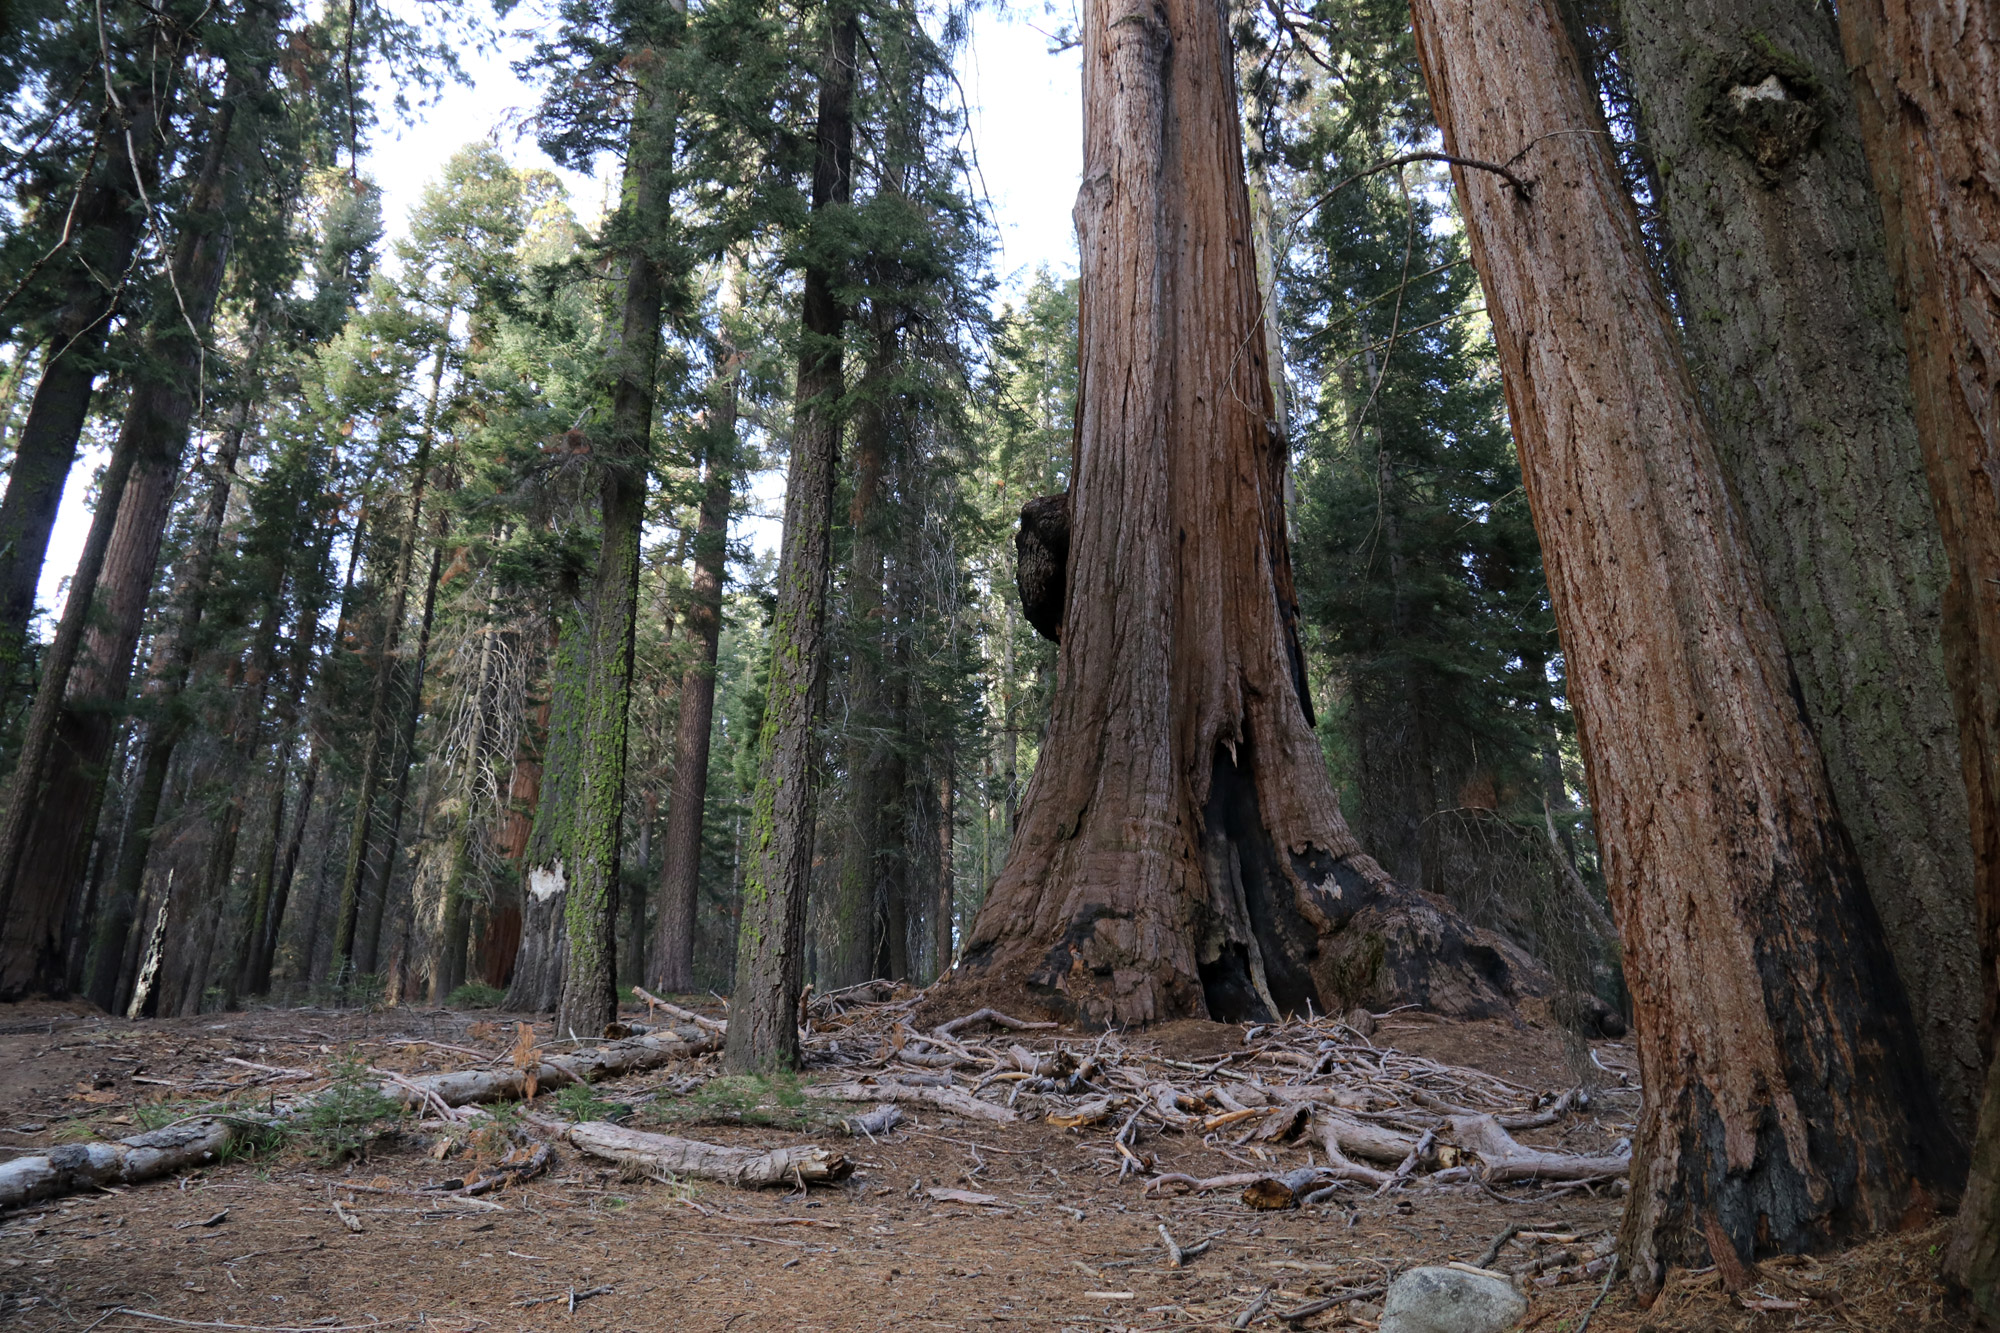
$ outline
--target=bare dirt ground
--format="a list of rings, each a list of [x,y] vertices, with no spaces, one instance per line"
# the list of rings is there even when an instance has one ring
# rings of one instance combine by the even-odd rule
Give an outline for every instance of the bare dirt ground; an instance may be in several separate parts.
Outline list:
[[[860,1330],[1028,1329],[1114,1331],[1254,1328],[1373,1329],[1379,1295],[1290,1319],[1330,1294],[1367,1292],[1417,1263],[1473,1262],[1510,1225],[1593,1238],[1615,1229],[1621,1201],[1608,1189],[1410,1179],[1385,1192],[1342,1188],[1329,1203],[1254,1212],[1232,1191],[1149,1198],[1106,1124],[1065,1130],[1041,1118],[996,1125],[911,1105],[902,1124],[877,1140],[824,1137],[856,1163],[847,1181],[806,1193],[658,1182],[558,1146],[553,1169],[531,1181],[478,1199],[442,1198],[420,1188],[468,1171],[466,1156],[438,1159],[446,1137],[408,1121],[347,1162],[329,1166],[305,1138],[184,1176],[41,1203],[0,1218],[0,1327],[23,1330],[307,1329]],[[57,1143],[129,1135],[181,1107],[225,1097],[238,1107],[276,1104],[291,1085],[251,1067],[320,1069],[343,1057],[412,1075],[505,1060],[528,1016],[413,1009],[371,1013],[280,1009],[133,1024],[67,1005],[0,1006],[0,1160]],[[1935,1281],[1936,1227],[1836,1257],[1769,1262],[1749,1297],[1723,1295],[1712,1273],[1677,1274],[1651,1310],[1634,1308],[1620,1283],[1588,1324],[1602,1333],[1856,1329],[1875,1333],[1957,1329]],[[1400,1014],[1382,1021],[1371,1042],[1554,1092],[1574,1081],[1557,1041],[1537,1025],[1455,1024]],[[1303,1164],[1304,1146],[1269,1150],[1214,1134],[1154,1129],[1130,1139],[1149,1172],[1207,1176]],[[1589,1111],[1520,1137],[1540,1148],[1602,1154],[1629,1125],[1637,1097],[1611,1080]],[[1528,1285],[1528,1330],[1575,1333],[1602,1288],[1597,1276],[1556,1264]],[[1125,1038],[1128,1046],[1198,1069],[1244,1051],[1244,1028],[1183,1022]],[[642,1108],[669,1104],[714,1069],[710,1055],[599,1087],[599,1098]],[[770,1147],[802,1141],[797,1128],[678,1122],[669,1131],[717,1143]],[[1089,1046],[1091,1037],[1041,1032],[1008,1035],[1029,1050]],[[1517,1269],[1552,1247],[1515,1242],[1496,1266]],[[1629,1047],[1603,1042],[1597,1058],[1612,1071],[1633,1066]],[[1161,1227],[1182,1247],[1209,1246],[1179,1269],[1170,1265]],[[931,1190],[960,1190],[993,1203],[943,1202]]]

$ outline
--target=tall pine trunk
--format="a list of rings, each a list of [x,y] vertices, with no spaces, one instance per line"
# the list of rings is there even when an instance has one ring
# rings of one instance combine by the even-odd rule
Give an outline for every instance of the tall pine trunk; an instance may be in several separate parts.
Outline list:
[[[1762,583],[1591,92],[1553,0],[1416,0],[1417,46],[1448,153],[1506,164],[1532,184],[1528,198],[1494,171],[1453,167],[1499,350],[1525,484],[1543,546],[1634,1003],[1645,1097],[1620,1252],[1642,1292],[1657,1290],[1667,1264],[1715,1264],[1732,1290],[1751,1280],[1757,1255],[1823,1247],[1854,1235],[1898,1226],[1954,1193],[1964,1155],[1924,1071],[1909,1009],[1833,798]]]
[[[661,993],[687,992],[694,988],[694,945],[705,807],[716,689],[715,673],[721,626],[722,595],[726,573],[728,522],[733,495],[739,382],[734,348],[730,348],[728,374],[718,388],[707,432],[704,490],[697,521],[692,578],[684,632],[692,657],[682,679],[667,823],[661,849],[663,873],[652,962],[652,981]]]
[[[1141,1024],[1191,1016],[1231,1021],[1405,1000],[1467,1015],[1505,1011],[1507,988],[1540,974],[1496,938],[1471,931],[1429,898],[1396,884],[1362,852],[1341,817],[1308,712],[1284,513],[1285,447],[1276,432],[1231,60],[1220,7],[1204,0],[1091,0],[1084,10],[1084,177],[1076,208],[1081,253],[1080,386],[1057,681],[1045,740],[1017,820],[1010,854],[935,1005],[961,1004],[967,992],[1014,1000],[1092,1025]]]
[[[230,248],[228,173],[241,164],[231,142],[237,105],[251,93],[251,80],[232,75],[214,115],[170,265],[175,298],[171,310],[161,312],[141,343],[130,399],[57,639],[46,660],[0,831],[0,903],[5,903],[6,933],[0,948],[0,995],[63,991],[67,978],[59,962],[64,909],[85,872],[137,645],[180,466],[206,375],[204,346]]]
[[[1981,1000],[1966,803],[1938,633],[1945,560],[1932,515],[1881,227],[1834,19],[1818,0],[1628,0],[1623,12],[1629,75],[1644,106],[1684,310],[1683,341],[1826,766],[1833,794],[1908,993],[1927,1061],[1953,1122],[1970,1134],[1982,1068],[1975,1027]]]
[[[452,309],[448,307],[439,323],[441,332],[435,350],[424,429],[409,467],[410,495],[392,566],[388,608],[380,623],[375,650],[375,668],[368,725],[358,777],[355,811],[349,831],[334,938],[336,981],[344,984],[355,975],[375,972],[386,877],[373,895],[365,894],[368,855],[381,779],[395,752],[391,698],[412,569],[420,531],[421,512],[438,424],[443,379],[450,348]]]
[[[849,314],[836,292],[843,275],[823,253],[833,245],[834,216],[852,201],[853,105],[858,18],[844,0],[832,0],[822,8],[826,24],[819,79],[810,228],[823,236],[803,277],[800,357],[795,383],[795,422],[790,451],[775,611],[770,628],[770,680],[758,742],[759,758],[738,933],[736,976],[724,1062],[738,1073],[799,1065],[797,1008],[804,981],[805,919],[816,820],[815,723],[824,689],[827,663],[826,628],[834,486],[839,455],[844,378],[841,342]]]
[[[539,998],[554,984],[558,1032],[594,1036],[616,1015],[616,931],[630,698],[654,397],[667,279],[660,260],[669,230],[676,128],[676,91],[649,80],[628,139],[624,200],[611,228],[625,268],[618,338],[609,355],[610,421],[593,443],[599,479],[599,552],[590,585],[564,626],[553,685],[556,695],[550,749],[528,868],[529,904],[520,949],[523,964],[535,957],[541,976],[532,979]],[[524,993],[524,967],[518,964],[513,993]]]
[[[179,68],[127,83],[120,91],[121,108],[107,107],[100,122],[93,170],[65,217],[71,238],[57,256],[62,276],[62,301],[44,333],[45,351],[41,374],[16,442],[4,498],[0,498],[0,706],[17,686],[49,539],[91,403],[109,326],[147,220],[136,186],[157,193],[162,142]],[[169,49],[157,36],[153,50]]]
[[[884,628],[885,529],[891,524],[888,489],[890,410],[885,400],[895,368],[898,342],[889,320],[878,310],[873,319],[871,354],[856,395],[859,400],[853,412],[853,489],[848,518],[851,535],[846,594],[846,635],[850,646],[845,685],[846,777],[841,842],[830,922],[832,938],[822,942],[819,969],[828,988],[847,987],[887,973],[885,930],[888,904],[883,893],[883,845],[892,821],[899,816],[898,793],[886,791],[883,780],[892,742],[885,673],[888,666]]]
[[[2000,9],[1991,3],[1927,6],[1860,0],[1838,6],[1844,51],[1854,76],[1862,135],[1885,220],[1890,264],[1908,346],[1917,424],[1950,570],[1943,598],[1945,662],[1958,721],[1963,778],[1970,808],[1984,993],[1983,1040],[1990,1058],[2000,1026],[2000,275],[1994,267],[2000,248]],[[2000,1324],[2000,1060],[1989,1060],[1969,1184],[1945,1263],[1946,1277],[1963,1286],[1985,1318]]]

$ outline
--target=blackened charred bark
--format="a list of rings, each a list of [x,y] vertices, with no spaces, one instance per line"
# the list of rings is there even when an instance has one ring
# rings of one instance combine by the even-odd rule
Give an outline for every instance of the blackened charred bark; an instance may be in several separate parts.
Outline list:
[[[1016,568],[1017,586],[1026,620],[1045,638],[1059,644],[1067,589],[1067,570],[1070,542],[1070,496],[1066,493],[1032,499],[1022,508],[1016,540]]]
[[[1982,1064],[1976,1030],[1981,1004],[1969,819],[1939,635],[1946,562],[1931,507],[1881,223],[1833,13],[1815,0],[1628,0],[1623,10],[1628,72],[1644,103],[1684,308],[1680,330],[1822,753],[1842,823],[1849,831],[1915,1013],[1929,1068],[1961,1133],[1971,1132]]]
[[[1667,1266],[1713,1263],[1730,1289],[1753,1281],[1755,1257],[1820,1248],[1916,1221],[1956,1190],[1965,1156],[1924,1072],[1914,1026],[1830,786],[1755,558],[1588,83],[1555,6],[1544,0],[1415,0],[1415,41],[1447,152],[1472,159],[1517,159],[1534,184],[1528,200],[1481,172],[1453,170],[1494,330],[1525,487],[1543,546],[1633,1003],[1645,1095],[1619,1252],[1643,1293],[1657,1290]]]

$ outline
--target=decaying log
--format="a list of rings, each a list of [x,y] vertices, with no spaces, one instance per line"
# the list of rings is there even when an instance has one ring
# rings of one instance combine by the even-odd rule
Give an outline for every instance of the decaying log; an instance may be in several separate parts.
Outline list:
[[[963,1118],[984,1120],[997,1123],[1014,1123],[1017,1117],[1014,1111],[976,1098],[955,1087],[898,1081],[894,1082],[850,1082],[814,1085],[805,1088],[807,1096],[839,1101],[912,1103],[928,1105]]]
[[[843,1154],[812,1144],[767,1150],[728,1147],[629,1129],[602,1121],[560,1126],[561,1137],[584,1153],[646,1171],[747,1187],[830,1183],[845,1179],[854,1166]]]
[[[237,1135],[255,1122],[234,1117],[203,1116],[116,1141],[65,1145],[0,1164],[0,1210],[103,1186],[134,1184],[215,1163]]]
[[[727,1021],[713,1019],[673,1004],[650,993],[642,987],[635,985],[631,988],[635,996],[647,1004],[649,1018],[654,1011],[661,1012],[676,1020],[720,1035],[727,1033]]]
[[[1540,1151],[1518,1143],[1492,1115],[1481,1114],[1449,1117],[1445,1135],[1453,1145],[1473,1155],[1483,1165],[1487,1181],[1500,1182],[1533,1179],[1566,1182],[1578,1182],[1622,1178],[1628,1174],[1631,1164],[1628,1156],[1590,1157]]]
[[[933,1029],[933,1034],[940,1039],[947,1039],[962,1029],[984,1022],[1017,1031],[1043,1030],[1054,1029],[1059,1025],[1052,1021],[1029,1021],[1016,1018],[989,1007],[983,1008],[941,1024]]]
[[[843,1122],[843,1128],[851,1137],[872,1137],[890,1132],[902,1119],[901,1109],[893,1104],[884,1104],[862,1115],[848,1118]]]
[[[1330,1151],[1392,1166],[1399,1166],[1416,1146],[1417,1139],[1389,1129],[1329,1112],[1323,1105],[1315,1115],[1316,1138]]]
[[[1279,1176],[1268,1175],[1256,1177],[1244,1189],[1240,1200],[1254,1210],[1269,1211],[1288,1209],[1298,1206],[1301,1197],[1325,1178],[1319,1167],[1303,1167]]]

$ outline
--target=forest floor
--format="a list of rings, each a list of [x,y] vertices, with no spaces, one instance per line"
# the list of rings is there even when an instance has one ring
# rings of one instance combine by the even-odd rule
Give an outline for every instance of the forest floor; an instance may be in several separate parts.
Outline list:
[[[854,1162],[847,1180],[802,1192],[649,1179],[559,1144],[545,1174],[476,1199],[423,1193],[446,1176],[465,1177],[482,1144],[404,1119],[339,1164],[306,1134],[186,1175],[34,1204],[0,1217],[0,1326],[21,1330],[317,1329],[580,1330],[996,1330],[1373,1329],[1383,1283],[1414,1264],[1475,1263],[1504,1229],[1519,1225],[1588,1242],[1615,1232],[1621,1200],[1604,1185],[1558,1188],[1410,1175],[1385,1193],[1353,1186],[1309,1207],[1255,1212],[1233,1190],[1150,1198],[1134,1165],[1196,1177],[1304,1164],[1309,1144],[1262,1146],[1163,1125],[1114,1143],[1117,1121],[1065,1130],[1041,1115],[1001,1124],[910,1104],[901,1125],[871,1140],[801,1121],[799,1090],[779,1088],[765,1109],[700,1093],[717,1060],[710,1054],[599,1086],[594,1097],[636,1108],[631,1125],[664,1129],[713,1143],[774,1147],[816,1137]],[[0,1160],[56,1144],[127,1135],[205,1102],[274,1106],[293,1084],[281,1071],[359,1064],[414,1074],[505,1063],[525,1021],[554,1044],[547,1020],[484,1011],[272,1009],[130,1024],[74,1005],[0,1006]],[[1635,1309],[1622,1282],[1589,1320],[1592,1333],[1850,1329],[1872,1333],[1956,1329],[1935,1278],[1936,1227],[1841,1255],[1766,1263],[1753,1295],[1725,1296],[1713,1272],[1676,1274],[1652,1309]],[[1559,1040],[1542,1024],[1454,1023],[1399,1013],[1379,1022],[1371,1046],[1553,1092],[1575,1083]],[[1607,1074],[1589,1107],[1519,1137],[1539,1149],[1605,1154],[1632,1125],[1631,1047],[1606,1041],[1594,1049]],[[1549,1259],[1523,1279],[1531,1305],[1523,1329],[1574,1333],[1600,1294],[1603,1266]],[[1188,1021],[1123,1038],[1161,1069],[1212,1070],[1245,1053],[1245,1028]],[[1027,1052],[1092,1048],[1092,1037],[1036,1031],[1002,1035]],[[1562,1244],[1515,1240],[1494,1266],[1519,1271]],[[846,1040],[845,1064],[805,1079],[851,1079],[865,1032]],[[1208,1247],[1172,1267],[1161,1228],[1181,1247]],[[564,1094],[542,1093],[536,1109],[557,1117]],[[1318,1313],[1298,1314],[1332,1294],[1350,1298]]]

